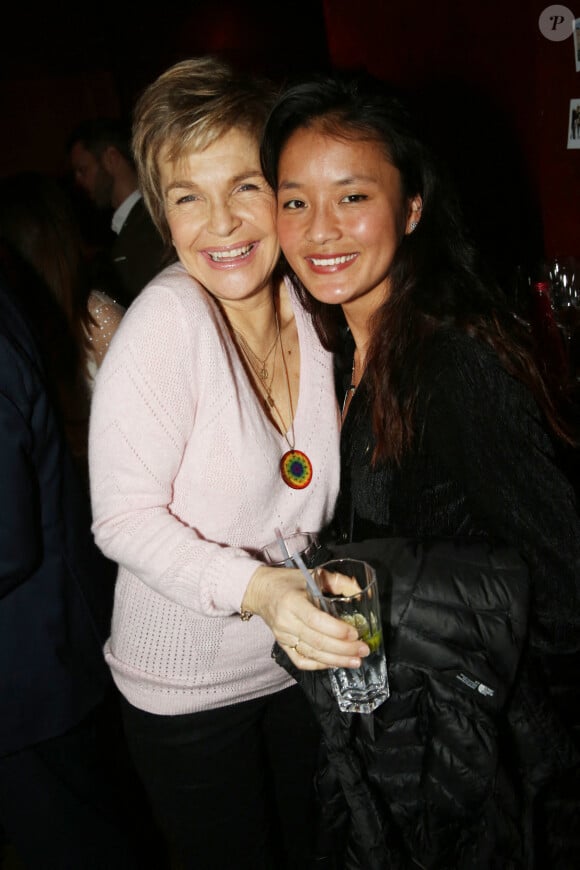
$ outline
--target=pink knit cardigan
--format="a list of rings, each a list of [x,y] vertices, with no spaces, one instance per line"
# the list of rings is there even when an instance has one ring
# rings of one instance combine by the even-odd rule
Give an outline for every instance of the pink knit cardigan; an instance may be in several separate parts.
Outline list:
[[[339,484],[339,414],[334,393],[331,355],[321,347],[310,321],[288,284],[297,323],[301,358],[300,393],[294,420],[295,446],[309,455],[314,469],[312,483],[304,490],[292,490],[280,479],[279,462],[288,445],[263,414],[216,303],[178,264],[168,267],[142,291],[123,318],[97,376],[91,413],[89,454],[94,536],[103,553],[119,564],[111,633],[104,650],[118,688],[133,705],[156,714],[180,714],[215,708],[274,692],[291,684],[291,679],[270,657],[274,637],[259,616],[243,623],[238,616],[246,585],[259,564],[255,553],[275,537],[275,529],[317,531],[331,518]]]

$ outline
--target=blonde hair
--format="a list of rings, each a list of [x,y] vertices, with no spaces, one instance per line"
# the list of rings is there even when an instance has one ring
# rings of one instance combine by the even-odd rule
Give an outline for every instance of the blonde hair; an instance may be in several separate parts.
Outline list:
[[[137,101],[133,112],[132,147],[138,173],[141,192],[152,218],[166,243],[171,244],[171,234],[165,216],[163,192],[161,188],[159,165],[161,156],[175,162],[187,153],[201,151],[232,128],[243,129],[254,135],[258,143],[276,93],[273,84],[263,78],[236,72],[226,61],[213,56],[203,56],[182,61],[170,67],[145,89]]]

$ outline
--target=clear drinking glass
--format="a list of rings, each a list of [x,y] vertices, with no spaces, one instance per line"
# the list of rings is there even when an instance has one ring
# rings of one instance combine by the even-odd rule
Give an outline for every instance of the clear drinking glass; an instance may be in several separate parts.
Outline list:
[[[563,338],[571,377],[575,377],[577,368],[578,340],[580,333],[580,270],[578,261],[571,256],[553,258],[549,263],[549,271],[551,286],[554,317]]]
[[[290,567],[296,567],[290,557],[296,554],[300,555],[306,566],[310,568],[319,560],[318,556],[322,551],[317,534],[312,532],[301,532],[297,531],[276,539],[261,549],[263,561],[270,565],[280,567],[286,565]]]
[[[557,256],[548,262],[548,274],[551,285],[553,305],[555,309],[570,305],[577,305],[580,301],[580,288],[578,263],[575,257],[569,256]]]
[[[328,613],[356,627],[360,638],[370,647],[370,654],[363,659],[360,668],[339,668],[330,670],[330,681],[340,710],[344,712],[370,713],[389,697],[388,676],[376,575],[372,566],[362,560],[348,559],[335,559],[321,564],[313,570],[312,575],[321,594],[315,603]],[[337,575],[343,575],[355,582],[350,584],[350,588],[359,589],[351,594],[336,594]]]

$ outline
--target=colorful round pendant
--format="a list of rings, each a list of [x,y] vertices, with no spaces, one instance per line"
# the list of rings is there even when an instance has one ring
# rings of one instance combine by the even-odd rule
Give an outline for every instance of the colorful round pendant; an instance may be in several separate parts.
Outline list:
[[[280,464],[280,469],[282,478],[285,484],[294,489],[301,489],[305,488],[310,484],[312,477],[312,465],[306,454],[298,450],[290,450],[283,455]]]

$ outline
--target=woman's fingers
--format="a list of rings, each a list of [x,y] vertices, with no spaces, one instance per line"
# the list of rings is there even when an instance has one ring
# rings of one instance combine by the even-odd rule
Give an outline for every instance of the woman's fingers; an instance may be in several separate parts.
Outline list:
[[[319,649],[309,646],[309,644],[303,641],[299,641],[298,643],[286,648],[287,653],[297,667],[303,670],[318,670],[341,667],[346,667],[355,668],[360,667],[363,656],[352,656],[352,655],[340,656],[324,652]],[[365,653],[368,653],[368,648],[365,647]]]
[[[273,568],[262,566],[254,574],[244,596],[243,607],[259,614],[269,626],[278,642],[286,651],[296,666],[306,670],[346,667],[360,667],[361,658],[369,654],[369,647],[360,640],[354,627],[324,612],[309,600],[301,573],[293,569]],[[337,582],[352,584],[353,580],[337,574]]]
[[[360,667],[361,661],[369,652],[369,646],[359,639],[354,628],[336,618],[323,613],[311,605],[311,609],[307,612],[307,620],[297,624],[295,637],[283,644],[295,664],[302,669],[353,667]]]
[[[344,596],[350,596],[360,592],[360,586],[355,579],[343,574],[337,572],[319,571],[319,583],[322,589],[335,595]]]

